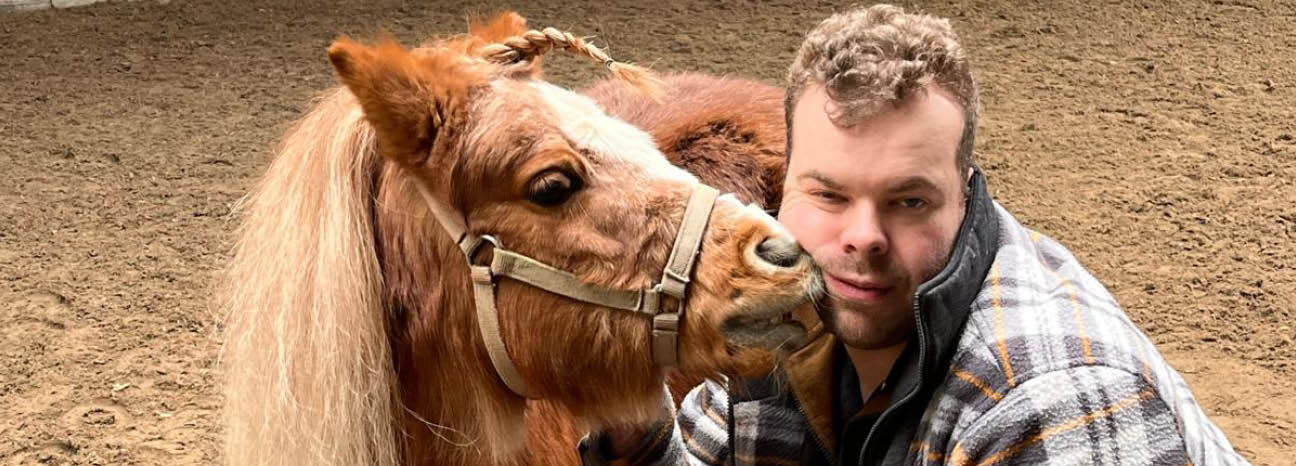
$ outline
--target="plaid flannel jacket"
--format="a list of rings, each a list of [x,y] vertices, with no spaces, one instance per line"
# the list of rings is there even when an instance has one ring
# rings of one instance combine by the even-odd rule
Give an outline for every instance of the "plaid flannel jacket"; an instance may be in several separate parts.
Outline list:
[[[900,375],[891,404],[876,423],[858,455],[860,464],[915,465],[1224,465],[1247,464],[1201,410],[1183,379],[1172,369],[1142,332],[1131,322],[1107,290],[1060,244],[1020,225],[1006,210],[988,198],[980,172],[973,177],[973,193],[950,263],[943,272],[918,289],[915,355],[896,363]],[[832,425],[831,363],[828,356],[838,343],[824,332],[785,363],[783,388],[771,391],[731,386],[738,381],[709,381],[689,392],[673,421],[664,422],[627,458],[610,461],[602,456],[599,432],[583,440],[581,447],[584,464],[802,465],[806,451],[817,452],[838,464],[837,440]]]

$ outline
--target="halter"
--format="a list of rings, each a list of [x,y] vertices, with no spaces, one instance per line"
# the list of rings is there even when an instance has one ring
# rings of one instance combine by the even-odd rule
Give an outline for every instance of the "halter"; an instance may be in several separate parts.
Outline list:
[[[433,197],[422,181],[416,179],[415,183],[437,220],[463,252],[470,268],[478,325],[491,361],[498,375],[509,389],[521,396],[534,398],[510,358],[500,335],[498,314],[495,303],[495,278],[501,276],[508,277],[552,293],[599,306],[636,312],[652,317],[652,348],[654,362],[663,368],[677,364],[677,351],[679,323],[684,311],[684,299],[709,217],[719,193],[716,189],[699,183],[693,189],[660,281],[651,287],[634,290],[612,289],[583,282],[573,275],[529,257],[507,249],[493,236],[468,233],[464,216],[453,211]],[[493,247],[494,253],[489,265],[476,265],[473,258],[487,244]],[[672,312],[662,308],[662,294],[674,298],[678,304]]]

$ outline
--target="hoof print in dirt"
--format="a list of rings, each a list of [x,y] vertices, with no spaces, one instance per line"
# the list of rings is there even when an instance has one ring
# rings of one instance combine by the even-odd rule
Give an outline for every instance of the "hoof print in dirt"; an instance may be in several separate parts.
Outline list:
[[[100,399],[87,404],[79,405],[69,410],[64,416],[65,421],[71,428],[98,427],[121,428],[129,422],[130,418],[129,414],[124,408],[114,401],[105,399]]]
[[[71,459],[78,453],[78,448],[67,441],[57,441],[43,444],[35,447],[20,449],[10,457],[2,459],[4,461],[0,465],[5,466],[33,465],[56,466],[63,466],[77,464]]]

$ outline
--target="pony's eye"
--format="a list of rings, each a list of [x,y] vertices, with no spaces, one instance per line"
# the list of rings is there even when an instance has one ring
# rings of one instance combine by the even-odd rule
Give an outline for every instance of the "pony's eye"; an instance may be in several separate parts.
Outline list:
[[[531,202],[544,207],[552,207],[562,204],[583,187],[583,182],[580,177],[560,170],[550,170],[542,173],[533,178],[529,184],[529,192],[528,197]]]

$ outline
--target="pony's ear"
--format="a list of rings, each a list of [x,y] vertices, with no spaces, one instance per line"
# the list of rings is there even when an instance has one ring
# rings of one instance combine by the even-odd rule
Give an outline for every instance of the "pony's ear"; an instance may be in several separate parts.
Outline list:
[[[424,162],[430,153],[438,133],[449,118],[465,105],[470,87],[485,82],[485,74],[453,54],[436,52],[413,54],[389,37],[372,47],[341,37],[328,48],[329,58],[342,81],[356,97],[364,112],[366,119],[375,129],[383,156],[405,165],[416,165]]]

